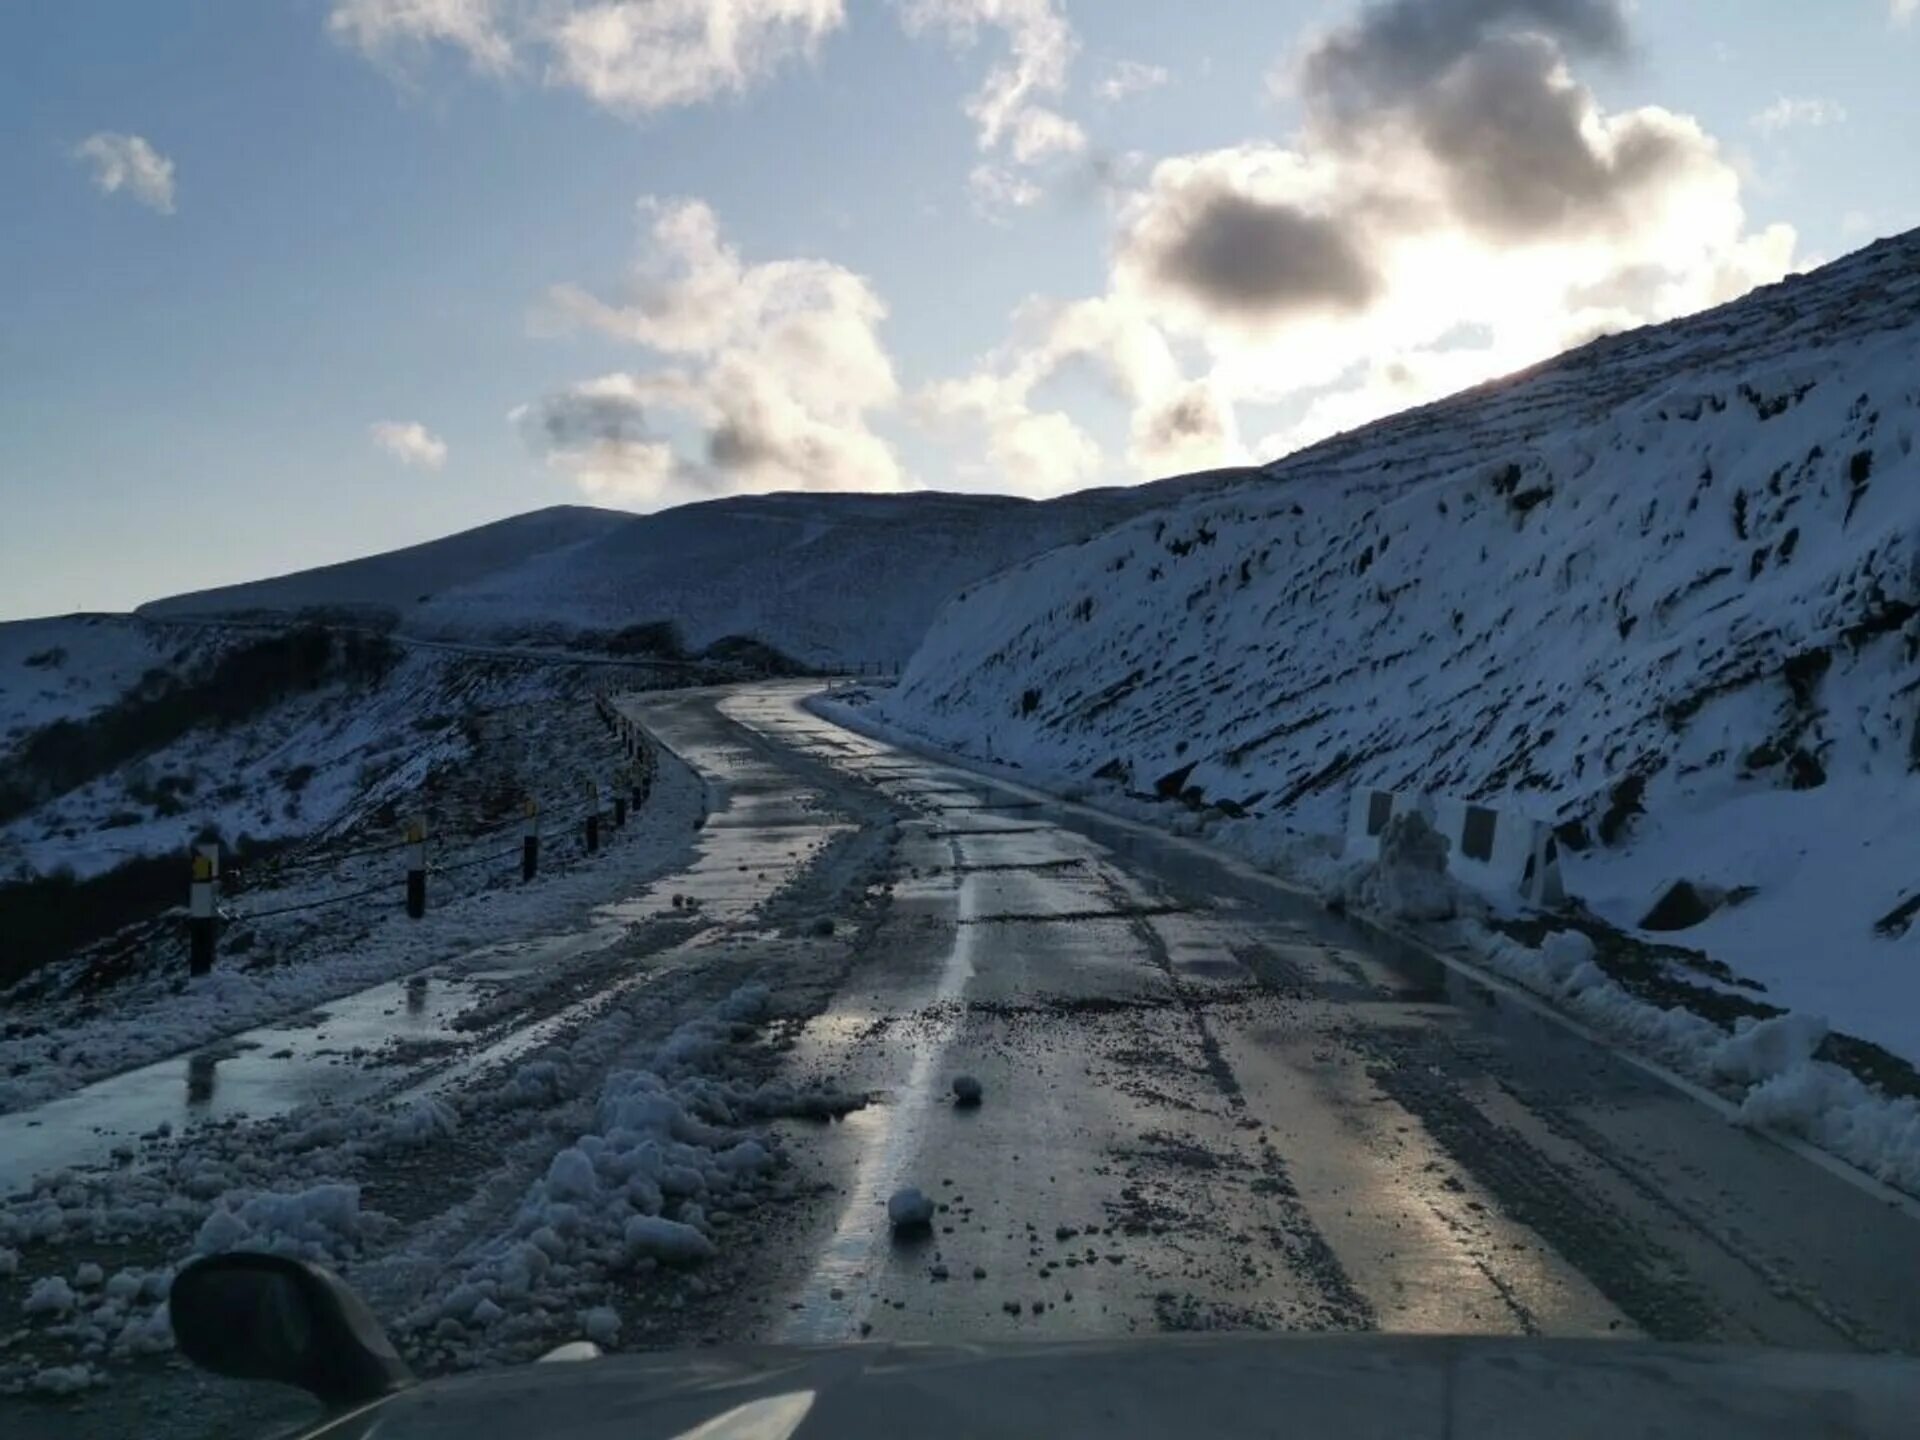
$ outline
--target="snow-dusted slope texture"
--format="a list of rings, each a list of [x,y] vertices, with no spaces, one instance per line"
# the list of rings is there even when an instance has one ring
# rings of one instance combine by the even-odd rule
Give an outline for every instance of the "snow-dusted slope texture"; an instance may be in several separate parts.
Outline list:
[[[0,763],[16,741],[36,728],[64,720],[80,720],[118,699],[148,672],[198,660],[218,651],[220,639],[195,628],[153,624],[122,615],[89,614],[0,623]]]
[[[894,495],[796,493],[728,498],[644,516],[595,539],[435,596],[405,619],[411,633],[459,638],[520,633],[535,629],[606,631],[661,620],[677,623],[685,643],[696,650],[726,636],[752,636],[802,661],[821,663],[902,660],[917,644],[939,604],[957,590],[1020,560],[1083,539],[1158,503],[1245,472],[1182,478],[1141,489],[1088,491],[1041,503],[1008,497],[923,492]]]
[[[1694,318],[1597,342],[1527,373],[1361,430],[1274,464],[1263,481],[1193,498],[986,582],[945,606],[886,709],[889,720],[955,746],[1057,773],[1118,775],[1139,790],[1161,780],[1246,809],[1242,830],[1338,829],[1341,799],[1355,783],[1489,798],[1581,827],[1593,847],[1572,859],[1573,888],[1615,919],[1636,921],[1654,884],[1679,874],[1757,893],[1679,936],[1855,1030],[1920,1054],[1920,931],[1878,922],[1920,889],[1920,670],[1915,664],[1920,553],[1920,235],[1907,235]]]
[[[629,523],[632,517],[624,512],[576,506],[557,506],[496,522],[419,545],[270,579],[186,594],[148,603],[137,612],[155,618],[289,612],[310,609],[408,611],[427,597],[521,564],[533,557],[593,539]]]

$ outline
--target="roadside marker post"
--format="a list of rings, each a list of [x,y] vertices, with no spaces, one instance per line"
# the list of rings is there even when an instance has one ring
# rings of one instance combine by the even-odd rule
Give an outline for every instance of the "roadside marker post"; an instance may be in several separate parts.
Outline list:
[[[620,788],[616,779],[612,787],[614,796],[613,803],[613,828],[618,829],[623,827],[626,822],[628,809],[628,797]]]
[[[590,780],[585,783],[588,799],[588,810],[586,818],[585,837],[586,853],[591,854],[597,853],[600,845],[600,802],[597,784]]]
[[[521,867],[523,883],[534,879],[538,871],[539,847],[538,803],[529,796],[524,803]]]
[[[219,845],[203,844],[195,847],[192,855],[189,910],[190,974],[196,976],[209,974],[214,963],[217,923],[215,889],[219,872]]]
[[[427,828],[424,818],[415,818],[409,822],[406,831],[406,910],[409,917],[417,920],[424,918],[426,910],[426,848]]]

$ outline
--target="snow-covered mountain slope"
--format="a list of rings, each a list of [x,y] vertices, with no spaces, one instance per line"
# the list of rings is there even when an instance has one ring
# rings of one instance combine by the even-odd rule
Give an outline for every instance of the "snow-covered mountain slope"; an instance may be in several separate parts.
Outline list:
[[[733,497],[642,516],[574,507],[541,511],[415,547],[274,579],[155,601],[138,612],[149,618],[282,615],[303,611],[382,613],[412,637],[500,643],[560,643],[668,621],[693,652],[729,636],[757,639],[798,660],[822,664],[904,660],[947,595],[1008,565],[1086,537],[1183,494],[1232,482],[1255,472],[1225,471],[1173,478],[1147,487],[1086,491],[1042,503],[1013,497],[916,492],[903,494],[801,493]]]
[[[628,513],[580,506],[556,506],[495,522],[418,545],[269,579],[170,597],[139,607],[138,614],[155,618],[280,613],[309,609],[406,611],[433,595],[519,565],[531,558],[602,536],[631,522]]]
[[[1141,791],[1162,780],[1247,812],[1222,827],[1277,837],[1289,825],[1335,832],[1352,785],[1489,798],[1569,824],[1571,887],[1612,920],[1635,924],[1657,884],[1682,876],[1754,894],[1676,937],[1856,1032],[1920,1055],[1920,938],[1895,913],[1920,887],[1920,666],[1920,458],[1920,234],[1904,236],[1697,317],[1599,341],[1526,373],[1352,433],[1272,465],[1263,481],[1196,497],[983,583],[945,606],[883,711],[888,721],[957,748],[1062,775],[1117,775]]]
[[[123,615],[85,614],[0,623],[0,760],[20,737],[37,728],[63,720],[79,720],[119,698],[150,671],[198,659],[218,647],[219,639],[197,628],[153,624]]]
[[[892,495],[815,493],[733,497],[640,517],[602,536],[436,596],[405,617],[411,633],[464,638],[538,631],[608,631],[655,621],[672,621],[693,650],[728,636],[752,636],[801,661],[820,663],[904,660],[947,595],[992,573],[1057,546],[1071,544],[1191,489],[1225,482],[1247,472],[1182,478],[1135,490],[1095,490],[1040,503],[1011,497],[922,492]]]

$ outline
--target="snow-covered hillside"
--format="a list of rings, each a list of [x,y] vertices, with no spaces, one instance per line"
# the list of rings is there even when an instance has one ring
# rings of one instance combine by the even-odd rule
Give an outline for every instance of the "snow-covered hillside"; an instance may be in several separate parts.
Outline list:
[[[819,493],[732,497],[638,517],[588,510],[543,511],[428,545],[269,581],[155,602],[140,613],[159,617],[304,609],[381,610],[398,615],[402,632],[416,637],[480,642],[537,640],[558,643],[665,621],[694,652],[727,637],[751,637],[803,662],[825,665],[905,659],[946,596],[1006,566],[1081,539],[1194,489],[1226,483],[1251,472],[1218,472],[1133,489],[1088,491],[1041,503],[1001,495]]]
[[[1336,829],[1353,785],[1491,798],[1566,824],[1571,888],[1614,922],[1635,924],[1658,885],[1682,876],[1751,895],[1676,937],[1859,1034],[1920,1055],[1920,938],[1899,912],[1920,885],[1912,837],[1920,828],[1920,667],[1915,666],[1920,569],[1920,235],[1907,235],[1689,320],[1601,340],[1532,371],[1360,430],[1274,464],[1262,480],[1185,501],[983,583],[946,605],[883,711],[889,721],[955,748],[1062,775],[1115,777],[1136,791],[1164,787],[1247,818],[1219,821],[1242,836]]]
[[[418,545],[275,578],[170,597],[141,606],[137,613],[152,618],[282,613],[307,609],[406,612],[436,594],[518,566],[533,557],[568,548],[626,525],[632,517],[624,512],[577,506],[556,506],[503,520]]]
[[[149,672],[201,659],[218,649],[221,638],[199,628],[152,624],[121,615],[91,614],[0,623],[0,758],[28,731],[60,721],[82,719],[119,698]]]
[[[897,495],[791,494],[734,497],[640,517],[617,531],[437,597],[407,618],[417,633],[467,637],[542,626],[602,630],[658,620],[675,621],[687,646],[697,649],[725,636],[750,635],[803,662],[823,663],[905,659],[947,595],[1008,565],[1100,531],[1156,503],[1152,493],[1107,489],[1037,503],[1009,497],[926,493]]]

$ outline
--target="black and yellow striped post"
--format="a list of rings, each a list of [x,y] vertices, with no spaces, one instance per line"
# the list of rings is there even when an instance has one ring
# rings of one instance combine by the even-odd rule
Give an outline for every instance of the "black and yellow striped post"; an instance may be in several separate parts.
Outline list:
[[[426,847],[427,829],[425,819],[417,817],[408,823],[405,835],[407,868],[406,885],[406,911],[410,918],[423,919],[426,911]]]
[[[189,906],[190,974],[196,976],[210,973],[214,962],[218,919],[215,898],[215,889],[218,878],[219,845],[200,845],[195,847],[191,860],[190,901]]]
[[[531,797],[527,797],[524,803],[522,838],[522,882],[534,880],[538,872],[539,846],[538,803]]]

